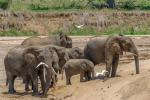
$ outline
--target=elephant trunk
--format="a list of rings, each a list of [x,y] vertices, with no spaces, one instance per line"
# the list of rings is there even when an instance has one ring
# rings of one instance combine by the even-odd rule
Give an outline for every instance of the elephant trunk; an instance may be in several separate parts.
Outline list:
[[[139,59],[138,55],[135,55],[134,57],[135,61],[136,73],[137,74],[141,73],[139,71]]]
[[[133,53],[135,61],[135,64],[136,74],[139,74],[140,73],[139,68],[139,56],[138,51],[135,45],[133,44],[129,51],[129,52]]]
[[[136,74],[137,74],[141,73],[139,71],[139,55],[137,49],[133,50],[132,52],[134,55],[135,62]]]

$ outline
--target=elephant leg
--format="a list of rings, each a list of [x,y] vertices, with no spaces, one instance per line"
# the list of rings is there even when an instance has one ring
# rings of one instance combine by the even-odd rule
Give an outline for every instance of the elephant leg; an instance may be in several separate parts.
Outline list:
[[[30,90],[29,87],[29,80],[27,79],[25,83],[25,90],[27,94],[29,90]]]
[[[66,75],[66,85],[71,85],[71,76],[70,75]]]
[[[34,75],[31,75],[32,84],[34,85],[32,85],[33,91],[33,95],[38,95],[38,78],[36,74],[32,74]]]
[[[87,72],[87,79],[88,81],[91,80],[91,71],[87,71],[86,74]]]
[[[83,79],[85,71],[81,71],[80,76],[80,82],[81,82],[85,81]]]
[[[60,73],[58,74],[62,74],[62,70],[60,68],[58,72]]]
[[[41,82],[42,94],[44,94],[45,88],[44,77],[42,71],[40,74],[40,78],[39,76]]]
[[[67,85],[71,85],[71,77],[67,77],[66,79],[66,83]]]
[[[93,80],[95,76],[94,73],[95,75],[94,67],[91,72],[92,76],[92,78]]]
[[[14,88],[14,81],[16,77],[17,76],[12,76],[8,78],[9,89],[8,92],[10,94],[12,94],[16,92]]]
[[[119,61],[119,55],[116,55],[113,59],[112,68],[111,77],[115,77],[116,75],[116,73]]]
[[[33,82],[33,95],[38,95],[38,79],[34,79]]]
[[[29,90],[29,85],[31,81],[31,78],[28,76],[26,76],[25,80],[24,78],[25,82],[25,90],[27,94],[28,92],[30,89]]]
[[[110,76],[111,68],[112,67],[106,67],[106,69],[108,72],[109,73],[105,76],[109,77]]]
[[[113,58],[111,54],[106,61],[106,69],[108,72],[109,73],[105,76],[110,77],[111,70],[112,66]]]
[[[87,71],[84,71],[84,76],[85,80],[89,80],[88,79]]]

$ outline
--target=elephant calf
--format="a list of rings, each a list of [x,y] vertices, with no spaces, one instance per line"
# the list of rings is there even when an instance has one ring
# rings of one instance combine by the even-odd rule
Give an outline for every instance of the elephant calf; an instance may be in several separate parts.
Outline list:
[[[86,71],[89,75],[87,75],[91,77],[91,75],[93,79],[94,77],[94,64],[90,61],[86,59],[70,59],[70,60],[66,62],[66,63],[63,67],[63,68],[65,71],[66,79],[66,83],[67,85],[71,85],[71,77],[74,75],[80,74],[80,82],[84,81],[83,80],[83,78]],[[62,76],[63,78],[63,73]]]

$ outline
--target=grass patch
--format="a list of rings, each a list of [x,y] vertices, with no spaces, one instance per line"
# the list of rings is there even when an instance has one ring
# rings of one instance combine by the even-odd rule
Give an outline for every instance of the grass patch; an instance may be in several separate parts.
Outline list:
[[[147,27],[141,27],[137,28],[125,26],[123,28],[123,26],[121,27],[113,27],[105,28],[105,29],[101,31],[97,31],[93,28],[89,27],[79,28],[81,29],[75,28],[73,28],[72,31],[66,33],[66,34],[75,36],[76,35],[80,36],[93,35],[107,35],[118,34],[122,33],[120,34],[131,35],[150,35],[150,29]]]
[[[150,35],[150,29],[147,27],[143,27],[145,28],[141,27],[137,28],[131,27],[113,27],[107,28],[101,31],[96,31],[94,28],[90,27],[85,27],[78,29],[80,28],[73,27],[71,31],[69,32],[63,32],[63,30],[59,30],[52,33],[48,33],[51,34],[56,34],[62,31],[63,33],[74,36],[82,36],[91,35],[95,35],[99,36],[100,35],[109,35],[118,34],[122,33],[120,34],[131,35]],[[34,32],[28,31],[19,31],[15,29],[12,29],[8,31],[2,31],[0,32],[0,36],[30,36],[39,35],[39,34]]]
[[[11,29],[7,31],[0,31],[0,36],[30,36],[37,35],[37,33],[29,31],[19,31],[15,29]]]

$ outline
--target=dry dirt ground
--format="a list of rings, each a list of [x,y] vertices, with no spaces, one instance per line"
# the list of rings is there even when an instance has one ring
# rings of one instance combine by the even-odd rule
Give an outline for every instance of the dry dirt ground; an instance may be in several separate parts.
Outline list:
[[[58,83],[56,87],[52,89],[50,89],[48,93],[48,97],[46,98],[33,97],[31,93],[27,94],[29,95],[24,94],[24,85],[23,85],[21,80],[17,80],[17,82],[15,82],[15,87],[17,92],[15,95],[11,95],[7,94],[7,87],[5,84],[5,72],[3,62],[4,57],[10,48],[20,44],[21,42],[25,37],[12,37],[10,38],[6,37],[0,38],[0,68],[0,100],[52,100],[82,100],[150,100],[150,36],[147,36],[143,37],[132,37],[132,38],[137,46],[140,54],[140,69],[141,73],[137,75],[135,74],[135,70],[134,61],[132,55],[128,53],[122,57],[121,57],[117,72],[118,77],[113,78],[109,78],[109,79],[105,81],[98,79],[86,82],[79,83],[79,75],[73,77],[72,80],[72,85],[68,86],[65,85],[65,79],[63,80],[59,79]],[[83,48],[86,43],[90,37],[71,37],[73,38],[74,46],[77,46]],[[100,71],[105,68],[105,64],[100,64],[95,67],[95,72]],[[102,38],[104,37],[99,37]]]

